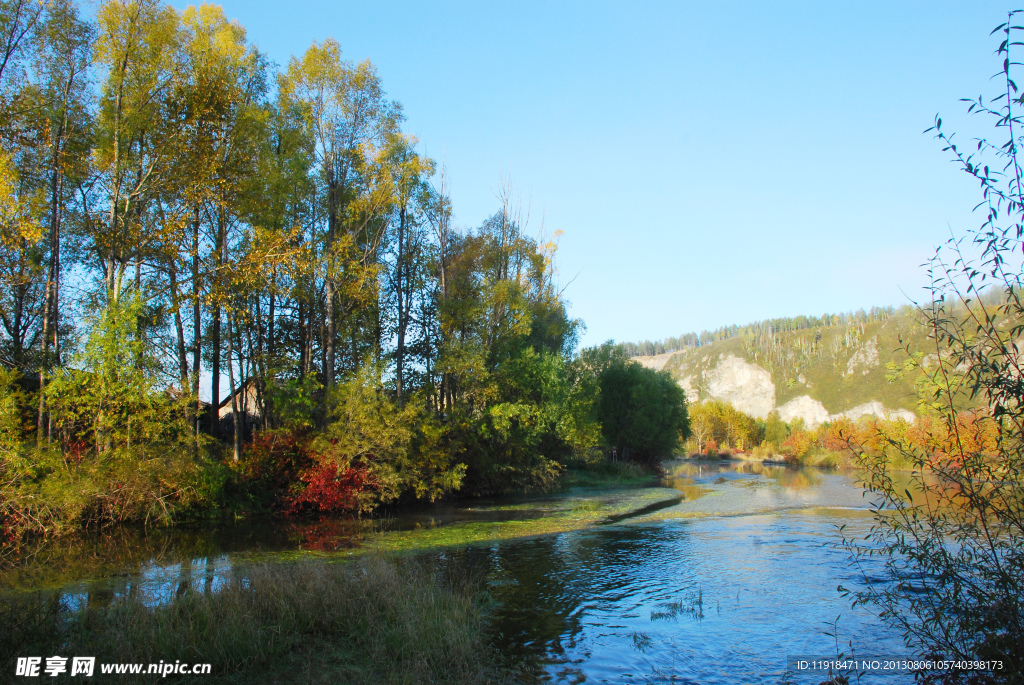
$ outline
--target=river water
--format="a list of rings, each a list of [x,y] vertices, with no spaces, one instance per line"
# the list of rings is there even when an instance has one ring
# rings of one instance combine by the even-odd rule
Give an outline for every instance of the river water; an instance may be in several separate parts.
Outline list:
[[[841,545],[840,525],[848,536],[863,537],[871,526],[870,504],[852,474],[737,462],[667,463],[668,478],[649,487],[612,490],[581,490],[555,496],[482,501],[426,508],[371,523],[247,524],[143,533],[133,531],[43,550],[0,578],[9,591],[58,590],[69,606],[106,603],[133,592],[159,604],[187,587],[210,592],[243,562],[315,557],[331,563],[370,549],[420,556],[429,562],[464,569],[483,578],[496,603],[493,640],[512,661],[528,664],[532,679],[551,682],[820,683],[825,677],[787,672],[787,657],[833,658],[840,652],[862,656],[907,656],[900,636],[863,607],[852,608],[836,586],[862,586],[872,569],[854,569]],[[863,682],[912,683],[910,676],[868,676]]]

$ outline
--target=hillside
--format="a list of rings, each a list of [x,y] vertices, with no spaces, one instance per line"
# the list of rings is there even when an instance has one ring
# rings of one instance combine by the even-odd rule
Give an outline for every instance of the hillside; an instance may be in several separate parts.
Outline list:
[[[913,419],[917,408],[916,373],[898,374],[893,371],[908,360],[906,345],[926,362],[936,359],[934,352],[929,355],[927,331],[916,321],[912,312],[906,309],[879,320],[775,332],[770,328],[655,356],[638,356],[633,359],[648,367],[668,370],[685,390],[691,402],[712,398],[728,401],[743,412],[763,418],[776,409],[785,421],[800,417],[811,427],[842,414],[854,419],[867,414]]]

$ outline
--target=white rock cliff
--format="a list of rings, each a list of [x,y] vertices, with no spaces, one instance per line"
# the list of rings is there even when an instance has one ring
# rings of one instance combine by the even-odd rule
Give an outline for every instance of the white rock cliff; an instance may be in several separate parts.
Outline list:
[[[858,419],[870,415],[887,419],[902,419],[912,423],[917,417],[907,409],[889,409],[877,400],[868,401],[843,412],[832,414],[820,402],[809,395],[801,395],[776,408],[776,389],[769,372],[760,366],[733,355],[720,355],[712,367],[701,374],[704,382],[698,385],[692,372],[677,381],[691,403],[698,401],[702,390],[707,397],[728,402],[741,411],[758,418],[766,418],[772,410],[777,409],[782,419],[788,422],[801,418],[809,429],[838,418]],[[876,340],[870,340],[850,358],[844,376],[866,372],[880,364]],[[651,357],[639,357],[634,360],[646,367],[662,370],[676,353],[668,353]],[[685,369],[676,369],[681,374],[686,373]]]

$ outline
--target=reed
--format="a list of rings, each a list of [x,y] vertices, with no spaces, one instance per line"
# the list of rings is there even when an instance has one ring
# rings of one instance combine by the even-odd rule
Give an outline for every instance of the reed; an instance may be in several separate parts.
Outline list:
[[[487,598],[472,579],[446,577],[428,564],[370,556],[348,563],[303,562],[239,567],[215,592],[185,591],[166,603],[154,605],[153,598],[134,593],[105,607],[71,611],[61,608],[50,595],[6,601],[0,612],[24,619],[0,641],[0,655],[6,656],[5,673],[13,673],[15,656],[95,655],[98,663],[125,662],[135,663],[184,662],[212,664],[212,676],[201,677],[204,682],[242,683],[257,680],[262,683],[321,682],[382,683],[474,683],[506,680],[485,637]],[[176,682],[175,677],[104,676],[103,682]],[[198,676],[178,677],[193,682]]]

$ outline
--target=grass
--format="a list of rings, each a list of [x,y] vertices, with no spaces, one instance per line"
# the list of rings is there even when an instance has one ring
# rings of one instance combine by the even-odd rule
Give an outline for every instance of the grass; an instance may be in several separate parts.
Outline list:
[[[368,556],[347,564],[318,563],[262,564],[239,568],[216,593],[188,591],[155,608],[146,597],[130,594],[103,607],[69,611],[50,594],[0,600],[0,619],[7,630],[0,635],[0,668],[12,674],[16,655],[96,655],[98,664],[114,662],[149,663],[180,661],[212,664],[212,674],[201,679],[210,683],[367,683],[467,683],[508,681],[509,676],[485,638],[489,598],[472,579],[448,577],[421,562]],[[177,682],[174,676],[107,676],[102,682]],[[180,676],[178,680],[194,682],[195,676]]]

